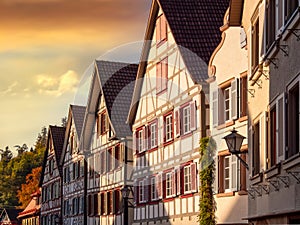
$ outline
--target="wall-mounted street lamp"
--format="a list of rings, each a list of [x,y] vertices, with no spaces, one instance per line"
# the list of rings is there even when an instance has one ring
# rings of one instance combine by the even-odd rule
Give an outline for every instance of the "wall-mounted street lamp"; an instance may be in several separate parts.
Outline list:
[[[124,220],[123,224],[129,224],[128,217],[129,217],[128,213],[128,209],[130,208],[134,208],[134,205],[128,200],[133,198],[130,197],[131,192],[133,195],[133,191],[131,186],[125,185],[121,190],[121,192],[123,200],[123,216]]]
[[[231,154],[236,156],[246,168],[248,170],[249,170],[249,166],[248,165],[239,155],[239,154],[243,154],[246,152],[241,152],[240,148],[241,150],[242,143],[245,138],[245,137],[237,133],[237,132],[234,128],[229,135],[228,135],[222,138],[225,139],[228,149]]]

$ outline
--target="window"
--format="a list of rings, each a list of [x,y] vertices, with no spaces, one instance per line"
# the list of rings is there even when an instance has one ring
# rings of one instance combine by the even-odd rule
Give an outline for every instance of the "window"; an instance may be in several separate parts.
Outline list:
[[[120,150],[121,146],[120,145],[116,145],[118,146],[115,146],[114,151],[115,149],[115,157],[114,155],[115,161],[115,169],[119,167],[122,163],[121,152],[121,148]]]
[[[225,121],[227,121],[231,119],[231,107],[230,109],[231,103],[230,95],[231,93],[231,89],[232,88],[228,87],[223,90],[224,98],[224,105],[225,117]]]
[[[288,128],[287,132],[288,142],[288,148],[287,157],[291,157],[299,152],[299,81],[295,82],[297,83],[292,84],[290,88],[288,90],[288,111],[287,115],[288,117]]]
[[[80,196],[78,200],[79,210],[79,214],[82,214],[84,211],[84,197],[82,196]]]
[[[73,208],[73,212],[72,213],[73,215],[77,215],[78,213],[78,198],[73,198],[72,202]]]
[[[173,182],[172,177],[172,173],[170,172],[171,173],[166,173],[166,197],[169,198],[167,197],[172,197],[173,193],[172,190]]]
[[[158,195],[156,187],[156,177],[151,177],[150,183],[151,191],[150,189],[151,200],[153,201],[158,199]]]
[[[65,200],[64,203],[64,214],[65,216],[69,215],[69,208],[70,208],[69,204],[69,200]]]
[[[253,24],[252,27],[252,59],[251,63],[252,71],[252,75],[258,69],[259,59],[259,25],[259,18],[257,18]]]
[[[184,192],[188,192],[191,191],[191,166],[188,166],[184,167]]]
[[[54,159],[52,159],[54,158],[50,159],[48,163],[49,163],[49,174],[52,175],[53,175],[54,167]]]
[[[183,134],[185,134],[189,132],[190,132],[191,124],[190,125],[191,121],[191,113],[190,106],[185,106],[187,107],[184,107],[182,111],[183,111]]]
[[[157,123],[156,121],[150,124],[150,148],[152,148],[157,147],[158,141],[158,134],[157,127]]]
[[[114,203],[113,198],[113,192],[107,192],[107,204],[108,212],[106,213],[111,214],[113,213],[113,207]]]
[[[143,198],[145,197],[144,194],[144,181],[139,181],[139,203],[143,203],[145,199]]]
[[[168,77],[168,58],[165,58],[156,65],[156,84],[156,93],[158,94],[166,90],[167,89]]]
[[[97,210],[99,210],[98,203],[98,194],[93,194],[93,201],[92,199],[93,203],[93,209],[94,207],[93,211],[94,215],[99,215],[99,211]]]
[[[214,128],[218,125],[222,125],[227,122],[238,119],[240,117],[247,115],[247,77],[243,76],[242,78],[233,78],[219,85],[219,90],[213,91],[212,96],[212,100],[213,116],[212,121]]]
[[[164,140],[166,142],[171,141],[173,138],[173,114],[171,113],[167,115],[164,118],[164,132],[165,130],[164,135],[165,133]]]
[[[291,17],[298,7],[299,3],[298,4],[298,0],[284,0],[285,6],[285,22],[286,24]]]
[[[102,174],[106,172],[106,152],[105,150],[101,152],[100,155],[100,163],[101,161],[100,168],[100,173]]]
[[[89,171],[89,175],[91,178],[94,174],[94,156],[93,155],[89,158],[88,159],[88,165]]]
[[[77,162],[74,162],[73,165],[73,180],[77,179],[79,177],[78,174],[78,166],[79,166]]]
[[[276,10],[275,12],[276,6],[276,0],[268,0],[266,6],[266,50],[268,50],[271,46],[275,40],[275,16]]]
[[[101,112],[103,113],[98,114],[97,121],[97,130],[98,136],[99,136],[105,133],[109,130],[109,124],[107,114],[106,112]]]
[[[100,195],[101,203],[101,208],[100,206],[101,210],[101,215],[107,214],[106,213],[106,197],[105,193],[101,193]]]
[[[137,141],[138,145],[137,146],[138,152],[142,152],[143,150],[143,141],[144,143],[143,138],[144,134],[143,136],[143,130],[139,130],[137,133]]]
[[[113,150],[111,147],[109,150],[108,148],[107,157],[107,171],[111,171],[113,168],[113,157],[112,152],[113,154]]]
[[[269,136],[268,160],[267,167],[269,168],[284,159],[284,148],[285,143],[284,139],[284,133],[285,127],[284,129],[285,124],[284,119],[284,96],[283,94],[277,98],[274,103],[271,107],[269,115],[268,138]]]
[[[260,146],[260,123],[258,122],[254,125],[252,137],[253,143],[253,150],[252,163],[253,167],[252,170],[252,175],[255,175],[259,173],[260,171],[260,151],[261,153]]]
[[[120,190],[116,190],[112,193],[114,193],[115,207],[114,213],[119,213],[121,208],[122,207],[120,207],[122,203],[122,199],[121,192]]]
[[[159,45],[167,40],[167,23],[164,15],[162,15],[158,17],[156,23],[156,41],[157,45]]]

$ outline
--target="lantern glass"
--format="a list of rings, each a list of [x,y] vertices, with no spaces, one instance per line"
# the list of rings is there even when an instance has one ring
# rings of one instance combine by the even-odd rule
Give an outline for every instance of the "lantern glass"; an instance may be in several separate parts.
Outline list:
[[[242,145],[242,143],[245,138],[245,137],[237,133],[238,132],[234,129],[233,129],[230,134],[224,137],[225,140],[230,153],[235,154],[239,154],[241,153],[240,149]]]
[[[122,192],[123,199],[124,198],[128,198],[130,193],[130,188],[129,190],[128,186],[124,186],[124,187],[121,192]]]

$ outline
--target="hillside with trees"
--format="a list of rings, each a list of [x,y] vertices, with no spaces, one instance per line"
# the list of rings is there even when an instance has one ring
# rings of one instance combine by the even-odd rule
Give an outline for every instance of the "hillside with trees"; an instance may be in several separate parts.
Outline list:
[[[1,160],[0,163],[0,208],[4,208],[17,207],[23,208],[27,205],[30,198],[31,191],[34,192],[38,187],[38,181],[40,178],[40,168],[42,164],[44,153],[46,147],[47,137],[47,130],[44,126],[41,131],[38,135],[34,148],[28,148],[26,144],[20,145],[15,145],[16,150],[18,154],[16,157],[14,157],[10,148],[6,145],[5,149],[0,149]]]

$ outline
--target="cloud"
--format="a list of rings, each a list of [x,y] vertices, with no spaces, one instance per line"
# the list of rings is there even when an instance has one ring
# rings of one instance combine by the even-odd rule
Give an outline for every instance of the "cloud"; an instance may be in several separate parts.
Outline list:
[[[0,95],[2,96],[10,94],[11,96],[15,96],[16,94],[16,92],[14,92],[16,87],[18,86],[18,82],[16,81],[14,82],[10,85],[3,91],[0,91]]]
[[[72,70],[70,70],[65,73],[57,78],[50,75],[43,74],[37,75],[37,83],[39,87],[39,93],[40,93],[52,96],[58,97],[66,93],[72,92],[73,93],[76,91],[79,80],[78,76],[76,72]]]

